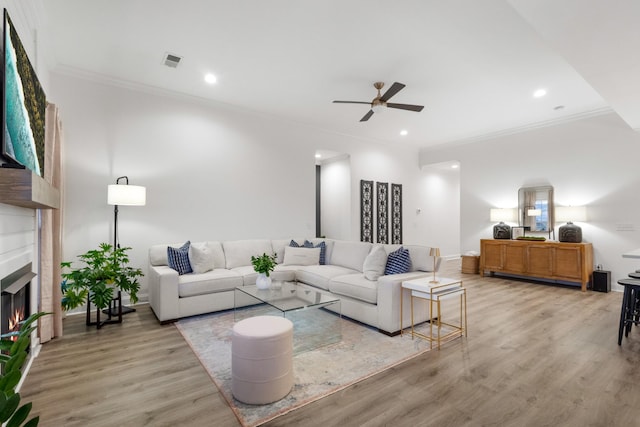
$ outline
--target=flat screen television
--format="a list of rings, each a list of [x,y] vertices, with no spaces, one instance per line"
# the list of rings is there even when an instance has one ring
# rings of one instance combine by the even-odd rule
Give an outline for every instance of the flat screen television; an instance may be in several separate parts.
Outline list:
[[[2,135],[1,154],[6,166],[23,166],[42,176],[44,172],[46,96],[14,26],[5,8],[3,13],[2,72],[2,118],[4,130]]]

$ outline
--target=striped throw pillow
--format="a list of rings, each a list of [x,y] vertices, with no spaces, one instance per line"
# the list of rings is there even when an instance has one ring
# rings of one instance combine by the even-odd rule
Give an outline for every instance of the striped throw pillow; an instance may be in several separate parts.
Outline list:
[[[188,254],[190,245],[190,241],[187,241],[185,244],[178,248],[176,248],[169,246],[167,248],[168,263],[169,267],[177,271],[179,275],[187,274],[188,273],[192,273],[192,268],[190,264]]]
[[[385,269],[385,275],[407,273],[411,271],[411,261],[410,257],[409,250],[402,247],[393,252],[388,255],[387,261]]]

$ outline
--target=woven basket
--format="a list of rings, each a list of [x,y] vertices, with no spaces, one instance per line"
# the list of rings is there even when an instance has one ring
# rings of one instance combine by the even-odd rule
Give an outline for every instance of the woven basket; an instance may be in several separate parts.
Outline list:
[[[471,274],[479,274],[479,256],[475,256],[463,255],[462,258],[461,272]]]

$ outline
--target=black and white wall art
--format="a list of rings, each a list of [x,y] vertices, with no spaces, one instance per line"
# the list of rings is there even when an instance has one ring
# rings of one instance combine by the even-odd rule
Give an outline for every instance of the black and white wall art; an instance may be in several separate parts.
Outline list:
[[[361,225],[361,241],[366,242],[373,242],[373,181],[360,180],[360,185]]]
[[[380,182],[376,182],[377,198],[377,237],[376,242],[385,244],[389,243],[388,232],[389,225],[388,224],[388,183]]]
[[[391,243],[396,244],[403,244],[402,223],[402,184],[391,184]]]

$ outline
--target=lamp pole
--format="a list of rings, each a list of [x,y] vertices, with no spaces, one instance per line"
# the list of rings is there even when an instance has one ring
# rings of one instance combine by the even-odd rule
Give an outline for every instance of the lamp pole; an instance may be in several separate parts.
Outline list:
[[[114,246],[113,244],[114,249],[119,248],[117,229],[118,227],[118,206],[116,203],[114,206],[114,237],[113,242],[114,240]],[[116,181],[116,186],[122,178],[125,180],[125,185],[129,184],[127,176],[120,176],[122,177],[118,177]]]

